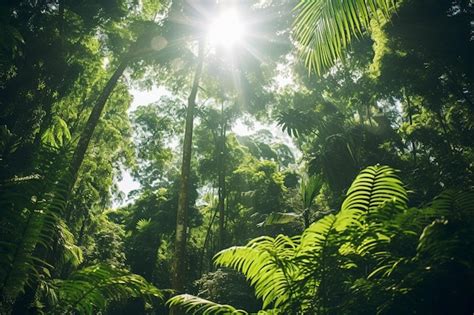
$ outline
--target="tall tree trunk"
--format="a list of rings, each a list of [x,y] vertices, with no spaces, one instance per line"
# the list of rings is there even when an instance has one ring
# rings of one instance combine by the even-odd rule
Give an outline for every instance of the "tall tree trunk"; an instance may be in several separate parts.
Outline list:
[[[70,166],[71,186],[73,186],[77,178],[79,170],[83,162],[86,152],[94,131],[98,123],[107,101],[114,89],[119,79],[127,67],[129,59],[126,59],[120,63],[117,68],[108,81],[97,100],[90,114],[75,150],[73,156]]]
[[[194,114],[194,109],[196,105],[196,100],[198,88],[203,66],[204,52],[204,44],[201,40],[199,44],[198,58],[198,62],[194,76],[192,88],[188,100],[188,104],[186,114],[185,130],[183,146],[183,157],[182,162],[180,188],[178,202],[176,227],[175,248],[173,263],[172,288],[179,292],[183,292],[186,279],[185,275],[186,271],[186,250],[187,228],[187,218],[189,195],[190,171],[191,158]]]
[[[304,228],[307,229],[310,225],[310,220],[309,213],[310,209],[309,208],[305,208],[303,212]]]
[[[219,231],[218,250],[223,249],[225,245],[225,161],[226,139],[226,128],[225,123],[223,103],[222,102],[221,109],[221,127],[219,140],[218,157],[218,198],[219,220]]]
[[[131,61],[157,51],[151,46],[143,48],[138,48],[142,41],[140,36],[130,47],[129,52],[125,55],[113,74],[112,75],[96,101],[87,121],[73,155],[69,170],[70,174],[71,186],[69,190],[70,191],[75,183],[80,168],[82,164],[89,144],[95,129],[99,121],[101,115],[105,107],[106,102],[113,91],[118,81]]]
[[[436,116],[442,128],[444,136],[445,136],[446,146],[447,146],[449,150],[448,150],[451,155],[454,151],[454,147],[452,143],[450,138],[451,138],[445,118],[441,108],[439,108],[435,110]]]
[[[410,126],[414,125],[413,124],[413,120],[412,115],[413,117],[413,111],[411,101],[405,90],[404,91],[405,97],[407,104],[407,112]],[[417,164],[417,151],[416,144],[414,140],[411,140],[412,151],[414,163],[415,168]]]

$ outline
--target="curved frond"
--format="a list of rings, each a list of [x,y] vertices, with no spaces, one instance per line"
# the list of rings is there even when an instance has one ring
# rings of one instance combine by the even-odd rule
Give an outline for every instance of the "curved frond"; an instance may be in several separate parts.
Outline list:
[[[387,202],[396,202],[405,205],[408,199],[407,192],[397,175],[395,170],[387,166],[380,166],[371,166],[361,171],[352,184],[347,193],[347,196],[342,205],[341,211],[356,210],[362,210],[366,212],[372,212]]]
[[[249,313],[243,310],[237,309],[229,305],[220,304],[188,294],[182,294],[173,297],[169,299],[166,303],[169,307],[178,307],[184,309],[186,313],[193,314],[213,315],[224,314],[230,314],[235,315],[239,314],[246,315]]]
[[[303,234],[301,239],[301,243],[299,249],[299,256],[306,254],[308,254],[312,256],[316,255],[323,250],[328,240],[329,234],[333,230],[338,218],[337,215],[329,214],[319,220],[306,229]]]
[[[301,215],[293,212],[285,213],[278,212],[274,212],[274,213],[269,214],[266,218],[263,225],[268,226],[272,225],[285,224],[296,222],[301,219]]]
[[[57,183],[52,183],[39,176],[34,176],[28,179],[18,181],[14,180],[0,187],[0,205],[2,212],[0,223],[2,227],[0,247],[0,260],[1,264],[0,273],[0,290],[7,301],[13,302],[24,289],[33,276],[39,275],[40,271],[47,271],[48,264],[34,253],[38,245],[49,249],[59,235],[59,240],[71,245],[68,241],[72,236],[65,226],[60,224],[59,215],[65,205],[65,201],[61,185]],[[74,257],[80,260],[80,254],[77,248],[70,248],[74,253],[70,258]],[[48,184],[55,188],[53,192],[45,192],[45,188],[50,189]]]
[[[104,310],[111,301],[118,301],[125,300],[131,297],[140,297],[151,298],[149,297],[163,298],[162,292],[150,284],[142,277],[124,270],[117,269],[104,265],[95,265],[78,271],[72,274],[70,278],[66,280],[56,280],[59,294],[59,301],[58,306],[64,311],[76,311],[81,314],[93,314],[100,310]]]
[[[341,233],[350,226],[359,224],[358,220],[361,214],[359,211],[352,211],[350,212],[340,212],[335,215],[331,214],[327,215],[311,225],[310,227],[305,230],[301,238],[301,242],[298,251],[298,258],[305,264],[309,265],[311,270],[315,270],[319,268],[326,250],[330,247],[338,249],[343,244],[344,238],[340,237]]]
[[[470,190],[466,191],[446,190],[436,197],[431,204],[431,207],[438,211],[445,213],[451,211],[460,211],[468,213],[474,213],[474,191]]]
[[[80,249],[73,244],[72,235],[60,219],[66,204],[68,188],[70,184],[70,177],[62,173],[63,166],[66,161],[62,152],[55,149],[44,148],[38,164],[44,166],[34,174],[21,178],[15,177],[0,183],[0,224],[2,228],[0,232],[0,290],[6,304],[13,304],[16,298],[33,279],[37,279],[43,275],[49,276],[49,271],[52,267],[45,262],[43,253],[49,249],[57,242],[63,246],[64,259],[74,263],[78,263],[82,260]]]
[[[310,208],[313,204],[314,200],[318,194],[323,184],[322,179],[316,176],[312,176],[308,178],[303,180],[301,184],[300,191],[301,197],[302,195],[303,207],[306,209]]]
[[[245,246],[232,247],[219,252],[215,257],[215,263],[218,265],[232,268],[244,274],[246,277],[255,288],[256,296],[263,300],[263,309],[272,303],[275,307],[291,299],[291,287],[293,278],[297,270],[296,266],[293,260],[295,256],[298,242],[295,238],[291,238],[283,235],[279,235],[275,238],[264,236],[254,239]]]
[[[364,31],[370,29],[370,21],[380,15],[385,18],[389,18],[396,8],[396,0],[346,0],[342,1],[338,0],[301,0],[296,7],[297,15],[294,25],[294,36],[299,46],[300,53],[301,52],[310,71],[316,70],[318,74],[333,65],[337,59],[341,58],[343,54],[343,50],[349,45],[353,37],[357,37],[362,35]]]

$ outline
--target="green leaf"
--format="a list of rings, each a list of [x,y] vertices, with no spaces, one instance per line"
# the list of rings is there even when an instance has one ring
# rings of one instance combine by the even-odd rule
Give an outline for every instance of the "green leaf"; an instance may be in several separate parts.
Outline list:
[[[294,23],[293,32],[299,50],[303,57],[310,72],[315,71],[319,74],[335,64],[336,61],[342,57],[343,51],[350,43],[353,37],[361,36],[364,30],[370,30],[370,21],[379,14],[388,19],[396,10],[395,0],[372,0],[368,1],[360,0],[346,0],[342,1],[336,0],[301,0],[295,8],[297,15]]]
[[[185,309],[186,313],[193,314],[213,315],[216,314],[240,314],[245,315],[249,313],[243,310],[237,309],[229,305],[225,305],[212,302],[192,295],[186,294],[182,294],[173,297],[169,299],[166,303],[170,308],[177,307]]]

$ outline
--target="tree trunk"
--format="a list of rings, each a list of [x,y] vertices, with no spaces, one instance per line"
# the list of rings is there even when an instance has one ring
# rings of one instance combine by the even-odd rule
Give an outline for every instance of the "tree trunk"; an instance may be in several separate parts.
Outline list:
[[[188,104],[186,114],[185,130],[183,146],[183,158],[182,162],[180,188],[178,202],[176,227],[175,248],[173,263],[172,288],[180,293],[183,292],[186,279],[185,275],[186,271],[186,248],[187,226],[187,217],[189,196],[190,170],[192,146],[194,111],[200,78],[203,66],[204,52],[204,46],[201,41],[199,44],[198,62],[194,76],[192,88],[188,100]]]
[[[74,152],[70,167],[71,185],[70,183],[71,189],[77,178],[79,170],[83,162],[86,152],[94,131],[98,123],[107,101],[110,95],[114,89],[119,79],[122,75],[128,64],[128,59],[126,59],[122,62],[121,62],[113,74],[108,81],[102,92],[97,100],[87,121],[78,143]]]
[[[411,101],[408,95],[404,91],[406,102],[407,100],[407,112],[410,126],[414,125],[413,124],[413,118],[412,120],[413,110],[411,105]],[[414,163],[415,168],[417,164],[417,153],[416,144],[414,140],[411,140],[412,150],[413,157]]]
[[[207,228],[205,237],[202,250],[201,253],[199,268],[199,276],[202,276],[204,268],[204,259],[207,251],[207,253],[211,252],[206,250],[209,242],[210,237],[212,232],[212,227],[215,219],[219,210],[220,209],[216,209],[214,213],[212,214],[211,219]]]
[[[225,181],[225,161],[226,139],[226,130],[224,114],[223,105],[222,103],[221,108],[221,127],[219,140],[218,157],[218,198],[219,220],[219,231],[218,250],[223,249],[225,245]]]
[[[304,228],[307,229],[310,225],[309,208],[305,208],[303,212]]]

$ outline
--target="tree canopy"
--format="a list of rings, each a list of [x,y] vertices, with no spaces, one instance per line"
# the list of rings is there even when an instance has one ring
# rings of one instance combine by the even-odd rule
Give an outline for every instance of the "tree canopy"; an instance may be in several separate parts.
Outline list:
[[[19,0],[0,3],[0,257],[0,314],[472,314],[474,310],[474,186],[473,5],[469,0],[422,0],[311,0],[216,1],[212,0]]]

